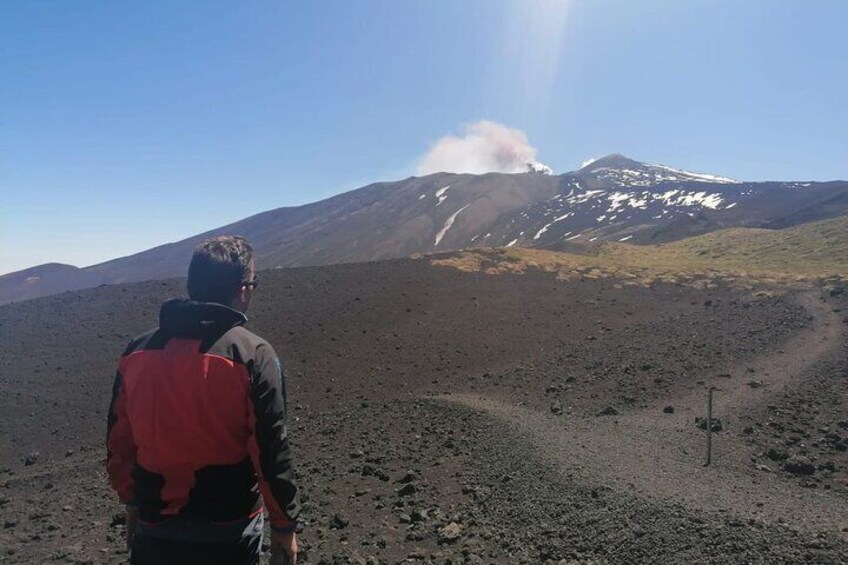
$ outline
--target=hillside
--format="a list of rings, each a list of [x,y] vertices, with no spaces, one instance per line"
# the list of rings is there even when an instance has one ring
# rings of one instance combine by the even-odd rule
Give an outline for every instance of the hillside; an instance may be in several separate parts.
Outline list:
[[[848,182],[743,182],[719,176],[642,163],[617,155],[609,155],[575,171],[556,176],[541,172],[513,174],[490,173],[481,175],[440,173],[393,182],[377,183],[321,201],[301,206],[274,209],[186,239],[82,269],[57,270],[49,265],[0,276],[0,304],[91,286],[183,276],[193,247],[203,239],[222,234],[240,234],[253,242],[259,269],[374,261],[476,247],[521,247],[578,252],[602,242],[663,243],[731,227],[780,228],[848,214]]]
[[[266,338],[283,357],[289,405],[289,429],[303,494],[302,563],[455,564],[528,563],[692,564],[710,560],[724,564],[842,563],[848,551],[847,412],[845,297],[806,291],[776,295],[670,284],[623,286],[615,279],[561,281],[538,269],[519,276],[489,276],[430,266],[429,260],[404,260],[264,271],[250,313],[249,328]],[[0,306],[0,513],[0,564],[82,563],[119,565],[127,562],[119,504],[104,476],[104,427],[116,360],[130,338],[154,325],[161,301],[184,292],[182,279],[109,286]],[[714,435],[714,465],[703,467],[704,432],[693,423],[704,412],[705,386],[717,384],[715,411],[724,428]]]
[[[778,273],[812,277],[840,276],[848,278],[848,215],[839,218],[815,222],[781,230],[737,228],[723,230],[663,245],[641,247],[616,244],[609,244],[602,247],[597,255],[625,264],[678,269],[682,271],[695,270],[723,270],[754,273]]]
[[[747,287],[760,283],[780,282],[793,284],[818,279],[848,279],[848,216],[778,230],[732,228],[667,244],[641,246],[622,243],[605,243],[582,254],[516,248],[506,249],[472,250],[445,257],[433,257],[433,264],[454,267],[464,271],[484,271],[492,273],[517,272],[540,270],[555,272],[563,279],[586,278],[619,278],[624,284],[647,285],[657,281],[680,282],[695,286],[708,286],[719,280]]]

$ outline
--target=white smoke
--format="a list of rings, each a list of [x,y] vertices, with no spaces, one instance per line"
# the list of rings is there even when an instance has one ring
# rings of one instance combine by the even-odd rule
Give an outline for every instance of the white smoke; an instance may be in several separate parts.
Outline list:
[[[538,172],[552,175],[552,169],[536,160],[536,149],[530,145],[525,133],[488,120],[482,120],[466,125],[463,136],[448,135],[438,140],[420,160],[418,166],[418,175],[424,175],[441,172],[481,174],[490,172],[511,173]]]

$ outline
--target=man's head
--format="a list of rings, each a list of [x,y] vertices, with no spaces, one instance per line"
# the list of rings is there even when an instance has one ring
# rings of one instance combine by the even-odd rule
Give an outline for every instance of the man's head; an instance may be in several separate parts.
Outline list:
[[[201,243],[195,250],[189,267],[187,284],[189,297],[193,300],[207,302],[214,302],[230,306],[241,311],[246,311],[256,285],[252,246],[241,236],[220,236]]]

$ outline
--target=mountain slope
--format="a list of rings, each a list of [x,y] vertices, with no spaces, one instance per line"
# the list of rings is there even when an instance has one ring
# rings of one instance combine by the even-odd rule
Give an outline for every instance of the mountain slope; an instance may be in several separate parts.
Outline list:
[[[557,176],[541,172],[479,175],[440,173],[393,182],[377,183],[318,202],[302,206],[274,209],[187,239],[83,269],[47,265],[0,277],[0,304],[88,286],[183,276],[193,247],[206,238],[221,234],[241,234],[254,244],[259,269],[368,261],[473,247],[533,247],[560,250],[581,250],[601,242],[661,243],[731,227],[780,228],[848,214],[848,182],[814,183],[748,183],[722,177],[638,162],[615,153],[592,162],[576,171]]]
[[[0,304],[4,303],[32,298],[72,290],[94,287],[104,282],[100,275],[71,265],[56,263],[50,263],[0,276]]]
[[[627,241],[633,243],[661,243],[735,226],[778,228],[848,214],[848,182],[813,183],[803,182],[741,182],[726,178],[640,163],[619,155],[610,155],[589,164],[578,171],[562,175],[564,190],[552,199],[538,202],[502,222],[498,230],[476,244],[570,249],[573,245],[609,241]]]
[[[724,270],[763,273],[780,273],[804,276],[838,276],[848,277],[848,215],[838,218],[805,224],[781,230],[741,228],[732,228],[666,244],[654,246],[634,246],[611,244],[599,249],[599,256],[624,264],[644,265],[685,270],[700,269]]]
[[[513,175],[500,174],[462,175],[442,173],[395,182],[378,183],[322,201],[297,207],[272,210],[173,244],[164,245],[144,252],[91,267],[85,270],[108,278],[114,283],[183,275],[193,247],[202,240],[221,234],[239,234],[248,238],[255,247],[259,268],[303,266],[374,260],[407,256],[418,252],[461,247],[473,233],[489,225],[502,215],[554,194],[559,184],[559,178],[537,173]],[[457,214],[461,207],[468,207],[468,213]]]
[[[674,285],[705,289],[721,286],[749,291],[756,288],[782,291],[822,285],[835,296],[845,292],[848,281],[848,215],[838,218],[811,223],[780,230],[749,228],[731,228],[671,243],[655,245],[638,245],[610,242],[597,246],[587,253],[579,254],[531,248],[481,248],[434,256],[429,260],[432,265],[452,268],[465,272],[484,272],[490,274],[508,274],[541,271],[554,274],[558,280],[612,279],[621,287],[649,287],[657,283],[670,283]]]

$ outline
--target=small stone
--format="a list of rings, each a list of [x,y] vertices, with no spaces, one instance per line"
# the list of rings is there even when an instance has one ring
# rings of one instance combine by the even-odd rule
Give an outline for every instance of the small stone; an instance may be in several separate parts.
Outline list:
[[[338,530],[345,529],[349,525],[349,521],[340,515],[335,513],[330,524],[330,528]]]
[[[618,411],[613,407],[611,406],[607,406],[602,410],[600,411],[599,415],[605,416],[609,416],[618,415]]]
[[[462,536],[463,527],[455,522],[452,522],[438,530],[438,543],[441,545],[454,543]]]
[[[411,470],[409,470],[402,478],[397,481],[400,483],[407,484],[412,482],[416,480],[417,476],[415,472]]]
[[[429,514],[426,509],[415,509],[410,516],[413,522],[423,522],[429,520]]]
[[[32,452],[24,458],[24,466],[31,466],[35,464],[38,460],[40,456],[40,452]]]
[[[766,457],[774,461],[781,461],[785,460],[790,456],[784,450],[774,447],[770,447],[766,452]]]
[[[675,410],[673,406],[669,405],[667,406],[665,406],[663,410],[663,413],[668,414],[673,414]]]
[[[710,427],[712,432],[717,432],[722,431],[723,427],[721,420],[717,418],[712,418],[710,422]],[[707,428],[707,419],[705,418],[696,417],[695,422],[696,426],[701,429],[706,430]]]
[[[111,528],[112,527],[122,526],[126,524],[126,516],[124,512],[119,512],[114,514],[113,515],[110,524]]]
[[[409,496],[417,492],[415,485],[411,483],[407,483],[397,491],[397,494],[402,497]]]

